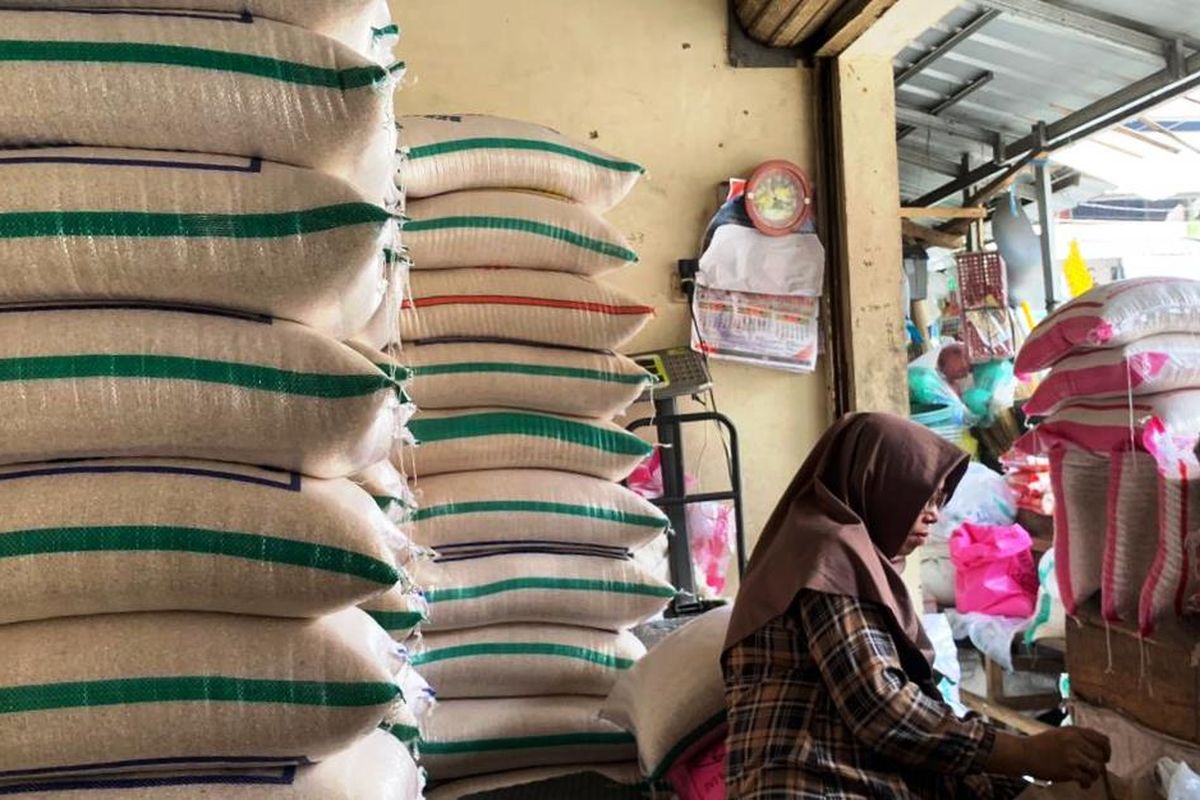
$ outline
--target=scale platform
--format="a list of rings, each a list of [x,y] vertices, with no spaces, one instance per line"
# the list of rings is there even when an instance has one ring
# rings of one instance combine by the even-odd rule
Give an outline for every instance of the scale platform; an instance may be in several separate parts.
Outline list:
[[[712,388],[712,380],[703,356],[686,347],[668,349],[637,354],[629,357],[653,375],[655,381],[642,397],[640,401],[660,400],[697,395]]]

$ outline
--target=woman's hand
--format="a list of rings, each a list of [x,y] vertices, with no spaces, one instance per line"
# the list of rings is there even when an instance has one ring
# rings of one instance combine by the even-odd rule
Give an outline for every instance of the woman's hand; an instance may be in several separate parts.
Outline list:
[[[1029,763],[1028,774],[1037,779],[1058,782],[1076,782],[1086,789],[1101,778],[1111,757],[1111,744],[1105,735],[1088,729],[1068,727],[1053,730],[1027,739],[1024,744]]]

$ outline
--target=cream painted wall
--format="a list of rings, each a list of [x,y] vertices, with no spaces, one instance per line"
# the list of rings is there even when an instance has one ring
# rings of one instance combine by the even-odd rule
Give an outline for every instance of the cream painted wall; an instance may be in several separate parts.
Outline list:
[[[540,122],[644,164],[650,173],[628,201],[609,214],[641,252],[641,263],[606,279],[658,308],[658,317],[628,351],[675,346],[687,341],[688,307],[677,294],[674,277],[676,259],[694,256],[704,226],[715,208],[717,185],[730,175],[743,175],[763,160],[781,156],[810,169],[814,158],[811,74],[801,69],[734,70],[725,64],[726,2],[717,0],[393,0],[393,11],[403,30],[401,52],[410,69],[410,85],[397,97],[400,114],[488,112]],[[749,539],[754,540],[776,500],[828,421],[824,379],[732,365],[717,365],[714,370],[719,408],[733,418],[741,434]],[[704,465],[691,467],[714,490],[721,470],[720,449],[714,437],[704,451]],[[690,445],[693,456],[702,452],[698,435]]]

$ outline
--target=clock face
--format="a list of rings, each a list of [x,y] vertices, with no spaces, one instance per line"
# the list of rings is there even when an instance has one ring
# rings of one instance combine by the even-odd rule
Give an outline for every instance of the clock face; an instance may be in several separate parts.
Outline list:
[[[786,162],[769,162],[757,170],[747,186],[746,195],[747,211],[758,229],[764,233],[778,235],[789,233],[799,228],[808,217],[811,201],[809,187],[803,174],[797,167]]]

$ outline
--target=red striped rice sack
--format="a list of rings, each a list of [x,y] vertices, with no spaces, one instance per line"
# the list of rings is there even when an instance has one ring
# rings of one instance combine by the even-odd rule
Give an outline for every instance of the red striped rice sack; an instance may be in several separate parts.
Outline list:
[[[544,195],[509,191],[472,191],[447,194],[407,203],[404,230],[405,243],[416,270],[480,267],[506,267],[596,275],[638,261],[637,254],[630,249],[629,242],[615,227],[584,206]]]
[[[400,143],[404,151],[397,178],[412,199],[471,189],[516,189],[542,192],[567,198],[602,212],[618,204],[632,189],[644,171],[640,166],[532,123],[484,115],[405,116],[399,119]]]
[[[398,234],[394,216],[341,180],[325,174],[250,158],[97,148],[50,148],[0,151],[0,262],[23,266],[0,274],[0,303],[76,300],[145,300],[234,309],[298,321],[342,339],[362,329],[383,301],[387,284],[386,258]]]
[[[412,577],[424,592],[430,608],[427,631],[451,630],[509,623],[541,623],[582,626],[614,631],[631,627],[661,612],[675,593],[672,587],[632,560],[589,556],[515,552],[484,557],[452,558],[414,564]]]
[[[652,648],[647,655],[619,678],[603,707],[600,715],[636,737],[642,774],[650,781],[662,780],[672,768],[725,734],[725,688],[720,659],[733,606],[727,606],[708,612],[673,632]]]
[[[412,664],[433,687],[441,700],[466,698],[538,696],[550,694],[606,696],[617,679],[646,653],[638,638],[628,631],[618,633],[570,626],[535,624],[514,624],[455,631],[427,633],[412,654]]]
[[[1188,449],[1168,452],[1162,446],[1155,448],[1160,470],[1158,509],[1158,538],[1153,559],[1139,599],[1139,631],[1146,636],[1151,636],[1162,621],[1171,617],[1200,613],[1200,465],[1197,461],[1192,440],[1188,443]],[[1154,433],[1161,440],[1163,431],[1159,430]]]
[[[1102,570],[1101,599],[1102,612],[1106,620],[1113,622],[1134,622],[1137,618],[1142,587],[1154,560],[1158,538],[1155,534],[1159,517],[1159,495],[1160,477],[1157,462],[1147,453],[1125,452],[1112,455],[1108,495],[1107,530]]]
[[[400,354],[411,376],[406,388],[419,407],[425,409],[476,407],[503,407],[595,418],[610,418],[623,413],[638,399],[650,384],[651,376],[633,361],[620,354],[551,347],[484,342],[453,342],[449,343],[408,346]]]
[[[1200,333],[1200,281],[1155,277],[1122,281],[1098,287],[1058,308],[1030,334],[1016,361],[1017,374],[1032,374],[1048,368],[1064,358],[1085,349],[1119,347],[1149,336],[1170,333]]]
[[[1068,614],[1075,615],[1079,606],[1100,590],[1105,549],[1104,544],[1108,529],[1109,491],[1111,467],[1109,458],[1059,447],[1051,453],[1051,479],[1055,497],[1055,565],[1061,597]]]
[[[462,800],[488,792],[512,788],[583,773],[600,775],[618,783],[630,786],[637,786],[643,781],[637,763],[609,763],[605,764],[571,765],[548,767],[538,767],[470,777],[440,784],[426,793],[427,800]]]
[[[403,642],[411,638],[423,624],[428,621],[428,604],[423,595],[412,582],[410,576],[404,575],[399,583],[390,590],[363,603],[359,606],[398,642]]]
[[[591,545],[601,549],[635,550],[665,533],[669,523],[662,511],[636,493],[610,481],[569,473],[538,470],[492,470],[423,477],[417,484],[420,504],[413,514],[411,531],[414,541],[431,549],[448,551],[476,546],[498,546],[514,542],[572,546]]]
[[[140,611],[194,610],[290,617],[316,617],[359,603],[394,586],[411,547],[396,527],[364,492],[346,479],[320,480],[268,469],[213,462],[149,459],[63,462],[0,468],[0,624],[53,617]]]
[[[34,6],[48,10],[81,9],[118,9],[143,10],[149,7],[166,10],[203,12],[207,16],[263,17],[309,29],[335,39],[361,53],[377,58],[389,55],[400,31],[393,25],[386,0],[244,0],[0,0],[0,8],[28,9]]]
[[[410,277],[410,298],[405,299],[400,315],[398,340],[405,344],[449,339],[502,340],[605,351],[615,350],[633,338],[652,318],[655,310],[587,277],[563,273],[508,269],[464,269],[458,270],[414,271]],[[388,330],[383,313],[378,313],[364,335],[366,340],[377,346],[397,341],[396,333]]]
[[[411,474],[417,477],[457,472],[498,469],[536,469],[564,471],[615,481],[623,480],[653,451],[653,447],[635,435],[605,420],[593,420],[503,409],[463,409],[451,411],[420,412],[408,426],[418,446],[400,452],[413,466]]]
[[[325,478],[344,476],[385,459],[396,438],[404,410],[396,381],[353,350],[308,328],[293,323],[204,312],[189,312],[137,306],[0,308],[0,448],[0,463],[95,457],[155,457],[192,458],[264,465]]]
[[[24,800],[193,800],[203,797],[218,797],[222,800],[421,800],[423,778],[408,748],[388,733],[381,730],[371,733],[348,748],[319,763],[297,767],[290,765],[218,770],[200,769],[166,773],[98,776],[84,779],[66,778],[50,781],[24,781],[17,785],[0,786],[0,790]]]
[[[1158,418],[1170,435],[1195,437],[1200,430],[1200,388],[1188,388],[1133,398],[1082,399],[1063,406],[1017,442],[1017,447],[1028,454],[1042,454],[1058,447],[1066,447],[1099,454],[1106,454],[1131,448],[1141,449],[1150,421]]]
[[[0,780],[80,776],[130,769],[168,771],[240,765],[276,766],[323,759],[347,747],[385,721],[401,703],[401,690],[394,677],[403,667],[394,642],[362,612],[352,609],[315,620],[289,620],[234,615],[178,612],[78,617],[0,626]]]
[[[66,141],[86,146],[188,151],[254,157],[323,171],[351,182],[363,196],[380,201],[397,197],[392,174],[396,137],[391,94],[402,65],[389,69],[333,40],[297,27],[254,17],[183,14],[169,11],[61,12],[43,11],[0,11],[0,95],[7,100],[0,109],[0,144],[7,146],[52,146]]]
[[[451,700],[439,703],[430,715],[420,746],[421,759],[432,780],[439,781],[516,769],[563,764],[622,762],[631,760],[637,751],[632,736],[611,723],[599,718],[598,713],[602,700],[594,697],[566,696]]]

